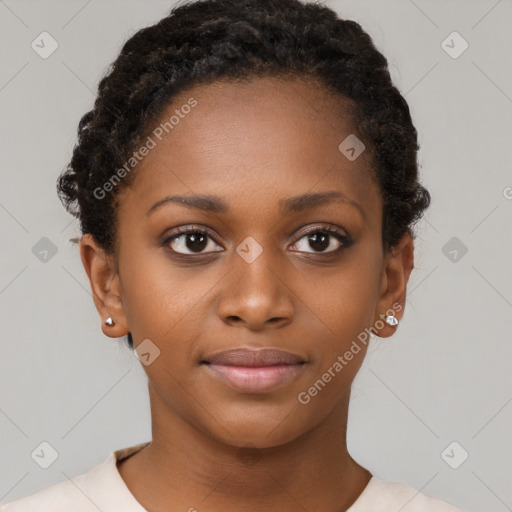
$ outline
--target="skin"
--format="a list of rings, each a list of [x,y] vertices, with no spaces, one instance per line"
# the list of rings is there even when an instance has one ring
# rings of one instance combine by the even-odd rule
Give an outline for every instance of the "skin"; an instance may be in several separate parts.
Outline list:
[[[384,312],[399,304],[394,316],[403,318],[408,278],[413,267],[413,241],[408,234],[389,252],[382,247],[382,198],[373,177],[369,147],[355,161],[349,161],[337,147],[353,130],[348,100],[333,95],[314,81],[262,77],[243,84],[224,81],[194,87],[175,98],[161,119],[166,119],[192,96],[199,104],[142,160],[132,186],[119,194],[117,256],[107,254],[88,233],[81,238],[80,252],[106,336],[117,338],[131,332],[136,347],[148,338],[160,349],[160,356],[143,368],[147,375],[152,419],[152,441],[148,447],[117,464],[119,472],[132,494],[148,510],[233,510],[248,511],[345,510],[359,497],[372,475],[351,458],[345,442],[351,384],[365,356],[366,346],[306,405],[298,402],[299,392],[307,391],[367,327],[374,326]],[[308,361],[296,376],[272,392],[256,394],[238,392],[206,371],[199,362],[215,351],[239,347],[274,347],[298,354]],[[173,194],[220,196],[229,206],[228,212],[207,212],[169,202],[148,216],[147,212],[156,201]],[[341,192],[347,201],[329,202],[288,215],[279,210],[279,201],[293,196],[329,191]],[[327,222],[354,241],[335,255],[331,252],[343,245],[331,236],[325,252],[308,242],[304,229],[316,228]],[[164,243],[182,225],[208,226],[217,240],[207,238],[200,257],[187,246],[187,234],[166,247]],[[250,264],[235,249],[248,237],[253,237],[264,251]],[[397,329],[385,324],[377,333],[382,339],[391,336]],[[109,315],[116,321],[114,327],[103,324]],[[187,254],[173,258],[171,248]]]

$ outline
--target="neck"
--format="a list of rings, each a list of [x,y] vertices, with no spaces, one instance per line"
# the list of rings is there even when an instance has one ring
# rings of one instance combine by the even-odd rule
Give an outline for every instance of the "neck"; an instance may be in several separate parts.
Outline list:
[[[150,512],[170,507],[186,510],[238,510],[242,511],[279,510],[285,512],[299,509],[312,510],[345,510],[354,502],[371,478],[371,474],[352,459],[346,447],[346,430],[349,399],[349,393],[341,398],[329,415],[322,423],[295,439],[282,445],[264,448],[232,446],[217,440],[193,427],[159,401],[160,397],[150,385],[150,395],[152,418],[152,441],[148,446],[133,456],[118,464],[119,472],[136,499]]]

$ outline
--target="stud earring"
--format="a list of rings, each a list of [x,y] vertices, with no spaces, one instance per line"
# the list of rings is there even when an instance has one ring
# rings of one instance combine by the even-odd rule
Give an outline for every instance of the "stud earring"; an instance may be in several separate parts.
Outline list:
[[[388,325],[393,326],[399,325],[398,324],[399,322],[397,318],[393,315],[388,315],[387,317],[386,315],[385,321]]]
[[[110,317],[109,317],[105,320],[105,324],[109,326],[113,326],[115,324],[114,320]]]

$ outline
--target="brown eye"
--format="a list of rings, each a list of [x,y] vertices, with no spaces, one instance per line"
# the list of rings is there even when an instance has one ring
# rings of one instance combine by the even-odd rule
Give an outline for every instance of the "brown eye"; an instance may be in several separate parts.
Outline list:
[[[180,254],[203,254],[213,252],[217,252],[217,250],[205,250],[209,248],[219,247],[207,232],[203,230],[189,228],[182,230],[178,233],[167,239],[163,244],[169,247],[171,251]],[[221,247],[220,250],[224,250]]]
[[[336,252],[344,248],[349,246],[351,242],[347,236],[331,228],[318,228],[306,234],[293,244],[292,248],[298,252],[315,253],[331,253]],[[312,249],[311,251],[307,249]]]

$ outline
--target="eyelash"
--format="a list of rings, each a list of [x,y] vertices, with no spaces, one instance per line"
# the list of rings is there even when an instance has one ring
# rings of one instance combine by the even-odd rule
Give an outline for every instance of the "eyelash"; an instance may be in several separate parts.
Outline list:
[[[320,256],[331,256],[339,254],[343,250],[348,248],[353,244],[353,240],[347,235],[341,232],[337,229],[327,224],[316,227],[300,234],[299,238],[291,245],[294,245],[303,238],[312,234],[323,233],[332,236],[341,244],[339,248],[335,250],[326,252],[313,252],[293,251],[299,253]],[[207,236],[214,241],[217,245],[221,245],[216,239],[209,229],[201,226],[182,226],[177,228],[171,237],[166,238],[162,244],[173,256],[187,258],[204,256],[222,251],[216,251],[204,253],[188,254],[180,253],[169,248],[171,242],[183,235],[190,234],[199,234]]]

